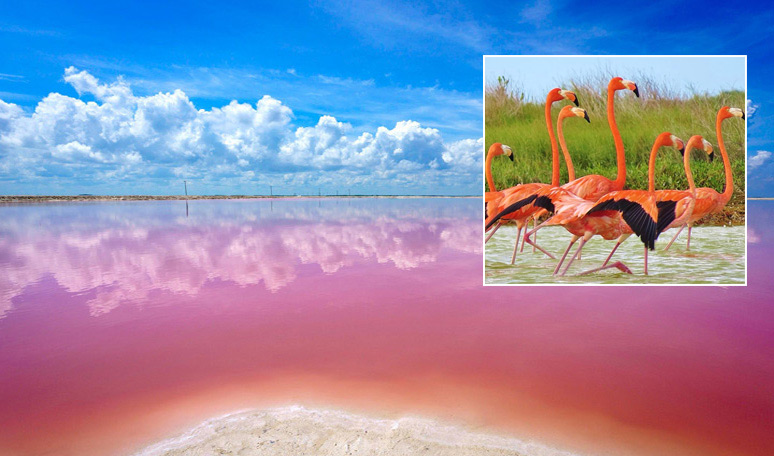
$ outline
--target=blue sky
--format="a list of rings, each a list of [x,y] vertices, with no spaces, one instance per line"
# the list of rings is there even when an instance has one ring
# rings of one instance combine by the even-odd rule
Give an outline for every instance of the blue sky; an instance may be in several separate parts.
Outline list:
[[[750,196],[774,195],[774,144],[769,134],[771,49],[768,38],[774,9],[749,10],[732,3],[666,2],[611,8],[584,3],[543,0],[532,2],[300,2],[291,0],[282,2],[120,2],[43,2],[5,5],[0,26],[0,193],[138,193],[161,194],[178,193],[181,179],[192,179],[192,191],[199,193],[264,193],[269,184],[288,193],[348,191],[367,193],[478,194],[481,188],[481,82],[483,54],[748,54],[748,95],[756,109],[749,122]]]
[[[486,56],[485,61],[485,79],[488,84],[496,84],[497,76],[504,76],[518,84],[518,89],[529,99],[544,102],[546,94],[554,87],[561,87],[572,80],[587,77],[598,79],[601,74],[617,75],[637,82],[638,75],[644,75],[660,85],[668,88],[679,96],[689,96],[695,93],[717,94],[725,90],[737,90],[744,91],[746,87],[745,80],[746,68],[744,56],[731,57],[727,56],[711,57],[703,56],[681,57],[644,56],[592,56],[553,57],[513,56]]]

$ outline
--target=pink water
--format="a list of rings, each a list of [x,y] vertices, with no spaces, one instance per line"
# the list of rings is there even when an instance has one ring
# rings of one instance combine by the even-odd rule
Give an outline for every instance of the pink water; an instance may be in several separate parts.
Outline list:
[[[537,440],[561,448],[592,454],[774,454],[774,284],[767,259],[774,257],[774,203],[751,203],[749,209],[749,287],[624,288],[518,288],[482,287],[479,201],[472,199],[369,199],[365,200],[193,201],[187,218],[183,201],[10,206],[0,210],[0,454],[123,454],[192,426],[210,416],[246,408],[299,403],[394,416],[410,413],[449,420],[483,430]]]

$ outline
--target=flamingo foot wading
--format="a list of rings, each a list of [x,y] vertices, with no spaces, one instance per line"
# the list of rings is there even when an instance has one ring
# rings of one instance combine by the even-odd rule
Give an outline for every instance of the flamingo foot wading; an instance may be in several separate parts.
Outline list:
[[[633,274],[630,268],[629,268],[623,263],[619,261],[609,265],[605,265],[600,267],[585,271],[576,275],[581,276],[604,270],[612,268],[616,268],[622,272],[629,274]]]

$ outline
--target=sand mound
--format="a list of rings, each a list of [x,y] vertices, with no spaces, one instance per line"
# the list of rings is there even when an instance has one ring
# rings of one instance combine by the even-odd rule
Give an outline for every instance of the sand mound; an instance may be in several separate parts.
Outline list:
[[[338,411],[312,410],[297,406],[243,412],[209,420],[181,436],[164,441],[140,451],[136,456],[177,455],[216,455],[225,454],[249,456],[254,455],[317,455],[324,456],[367,455],[411,455],[466,456],[470,455],[571,456],[571,454],[552,449],[539,444],[490,435],[473,433],[460,428],[420,418],[404,418],[393,420],[371,418]]]

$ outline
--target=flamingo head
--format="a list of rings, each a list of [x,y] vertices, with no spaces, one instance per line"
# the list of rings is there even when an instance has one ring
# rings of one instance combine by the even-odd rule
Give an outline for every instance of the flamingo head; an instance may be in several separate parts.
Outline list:
[[[712,146],[710,142],[705,139],[702,138],[702,143],[703,149],[707,154],[710,162],[714,161],[714,151]]]
[[[590,123],[590,119],[586,110],[582,108],[576,107],[571,108],[571,110],[574,115],[578,117],[584,118],[588,123]]]
[[[691,148],[695,147],[705,151],[711,162],[714,158],[714,152],[711,143],[699,135],[693,135],[689,140],[687,145]]]
[[[576,105],[574,106],[579,106],[579,103],[577,95],[573,92],[568,90],[563,90],[562,88],[559,93],[563,98],[568,100],[574,103]]]
[[[577,97],[575,93],[571,91],[558,88],[554,88],[548,93],[547,100],[548,103],[553,103],[562,99],[566,99],[573,102],[577,106],[579,105]]]
[[[499,143],[494,143],[489,147],[488,155],[496,156],[501,155],[506,155],[513,162],[513,153],[510,147],[506,145]]]
[[[635,96],[639,97],[639,93],[637,85],[632,81],[624,79],[620,77],[615,77],[610,80],[609,85],[609,89],[616,90],[622,90],[626,89],[634,91]]]
[[[730,116],[736,117],[740,117],[741,119],[745,119],[745,114],[743,110],[739,108],[727,108],[727,112],[731,115]]]
[[[718,112],[718,120],[724,120],[728,118],[735,117],[739,117],[745,120],[745,115],[743,110],[739,108],[731,108],[727,106],[722,106]]]
[[[505,154],[513,163],[514,159],[514,158],[512,150],[509,146],[505,145],[501,145],[502,151],[503,149],[503,154]]]
[[[669,140],[665,145],[673,147],[679,151],[680,151],[681,155],[684,155],[685,149],[685,144],[683,140],[676,136],[670,134],[669,136]]]
[[[590,121],[588,115],[585,109],[568,105],[563,107],[559,114],[559,120],[569,117],[576,116],[576,117],[585,118],[589,123]]]

